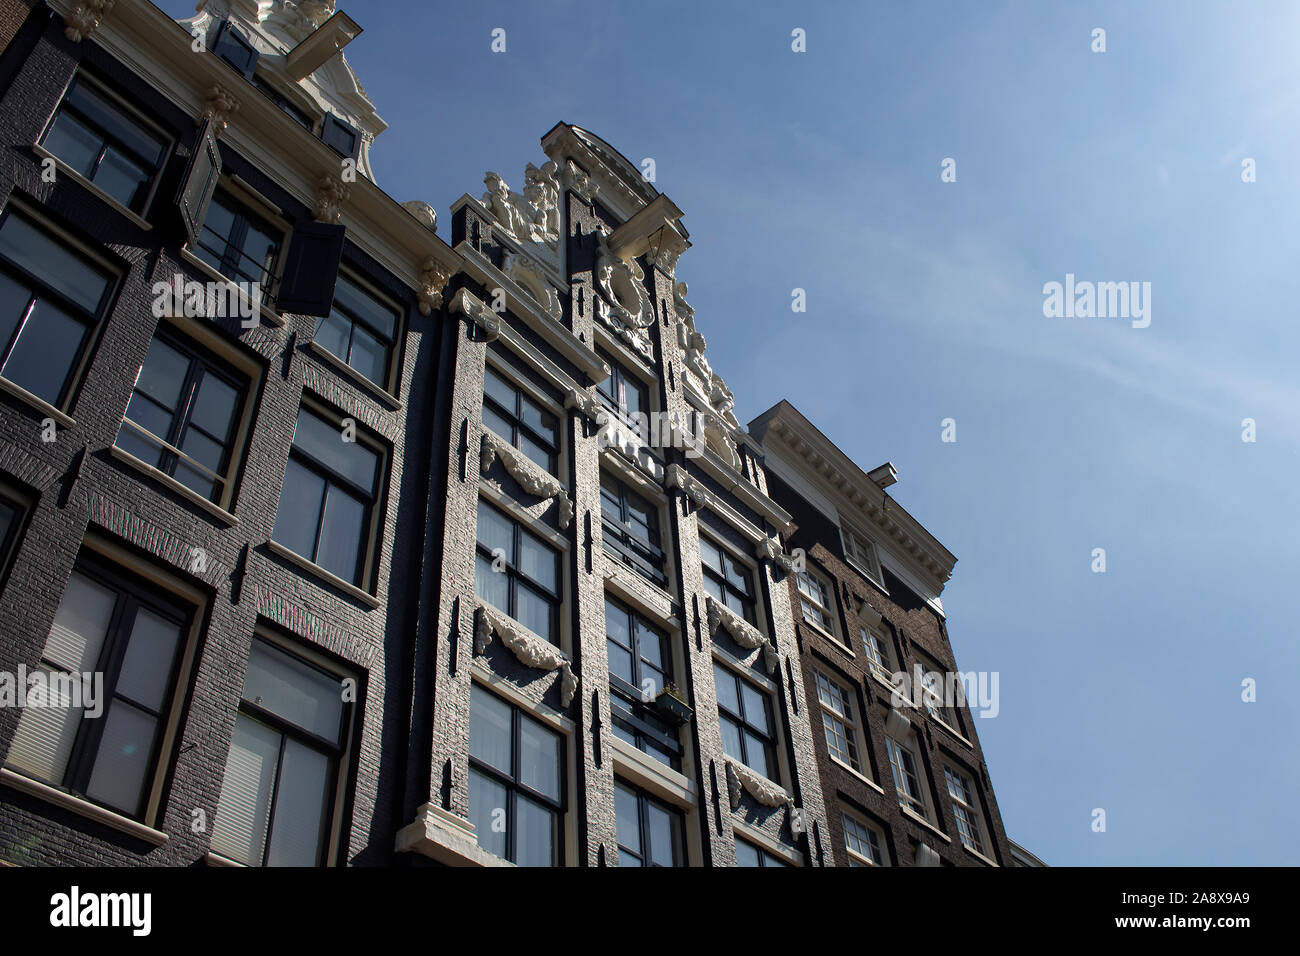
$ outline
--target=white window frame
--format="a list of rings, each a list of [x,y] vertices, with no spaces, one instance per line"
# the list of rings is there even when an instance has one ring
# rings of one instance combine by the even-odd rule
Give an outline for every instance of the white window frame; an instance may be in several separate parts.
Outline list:
[[[814,668],[814,681],[819,706],[823,714],[822,730],[827,736],[828,752],[832,759],[844,764],[857,773],[864,774],[861,741],[865,739],[860,722],[855,715],[860,712],[860,708],[856,708],[850,690],[837,680],[827,675],[819,668]],[[826,714],[841,725],[846,746],[851,747],[853,752],[848,759],[839,757],[833,752],[829,738],[830,731],[825,726]],[[824,691],[829,696],[839,696],[840,706],[828,703],[823,695]],[[841,708],[847,708],[848,714]]]
[[[840,527],[844,553],[847,561],[870,580],[884,590],[884,581],[876,543],[872,538],[857,531],[842,521]]]
[[[891,688],[897,685],[894,676],[898,672],[893,661],[893,654],[890,644],[879,630],[862,626],[860,630],[869,671],[879,680]],[[873,653],[873,640],[879,653]]]
[[[950,765],[944,765],[945,785],[951,802],[960,842],[968,849],[982,856],[986,854],[983,839],[984,835],[980,820],[982,815],[973,781],[965,774],[955,769]],[[961,790],[961,794],[954,793],[953,788],[954,783],[958,784]],[[971,834],[968,840],[967,831]]]
[[[843,829],[845,850],[850,858],[850,865],[875,866],[890,866],[888,846],[883,830],[879,827],[867,821],[860,815],[841,808],[841,824]],[[853,848],[849,841],[851,824],[875,836],[880,859],[877,860]]]
[[[806,567],[796,574],[797,589],[800,596],[800,612],[802,621],[838,640],[837,611],[834,594],[834,587],[827,578],[810,567]],[[820,592],[820,598],[809,594],[805,587],[805,580],[815,584]],[[809,602],[815,606],[824,620],[813,618],[808,609]]]
[[[899,741],[889,735],[885,736],[886,745],[889,758],[891,773],[900,806],[929,822],[933,820],[926,795],[927,783],[924,767],[917,751],[915,734],[909,734],[906,741]],[[907,793],[904,784],[907,774],[901,757],[904,751],[911,757],[918,794],[914,795]]]

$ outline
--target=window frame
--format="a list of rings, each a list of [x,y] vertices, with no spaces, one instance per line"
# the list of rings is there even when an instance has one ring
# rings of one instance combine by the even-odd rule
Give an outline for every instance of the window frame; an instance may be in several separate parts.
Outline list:
[[[663,662],[661,693],[668,682],[674,682],[675,660],[675,643],[669,630],[661,627],[630,605],[605,594],[605,627],[607,654],[609,642],[624,647],[609,635],[608,621],[611,608],[626,617],[631,648],[623,648],[631,654],[634,683],[629,683],[607,667],[610,686],[611,732],[618,736],[617,729],[621,729],[635,738],[630,744],[648,757],[663,763],[680,773],[685,752],[680,737],[680,730],[662,721],[664,728],[655,727],[653,700],[645,700],[641,689],[643,664],[653,670],[654,666],[645,661],[641,652],[643,630],[660,639],[660,655]],[[668,759],[663,761],[655,751],[666,751]],[[649,750],[642,737],[648,738],[652,743]],[[629,726],[619,728],[620,722]]]
[[[894,675],[898,673],[894,660],[894,654],[891,644],[878,628],[872,628],[861,624],[859,633],[863,641],[865,655],[869,671],[879,680],[891,688],[896,686]]]
[[[556,413],[549,403],[540,402],[533,391],[520,384],[517,373],[504,363],[488,361],[485,365],[483,395],[483,408],[488,408],[510,423],[510,434],[503,435],[483,421],[480,412],[480,424],[538,466],[543,467],[528,456],[521,446],[520,439],[523,434],[549,453],[549,466],[544,468],[547,474],[559,479],[563,433],[563,416]],[[524,421],[522,410],[525,398],[540,410],[556,419],[555,431],[556,435],[553,443],[539,432]],[[487,393],[487,375],[494,375],[514,392],[515,406],[513,410],[506,410],[499,400]]]
[[[860,712],[860,708],[856,708],[851,692],[837,680],[826,675],[821,667],[813,667],[814,686],[822,720],[822,727],[829,756],[860,774],[864,774],[860,739],[865,739],[859,719],[853,715]],[[838,745],[832,745],[832,735],[844,738],[848,757],[837,755]],[[825,697],[834,694],[839,697],[839,705],[828,702]],[[834,732],[828,722],[838,723],[841,730]],[[837,706],[845,709],[838,711]]]
[[[32,513],[33,498],[0,477],[0,505],[7,507],[13,512],[13,518],[9,526],[0,537],[0,594],[2,594],[12,562],[19,549]]]
[[[702,578],[705,583],[711,581],[718,586],[724,596],[721,603],[734,613],[724,598],[729,592],[735,594],[748,613],[740,613],[741,617],[762,632],[763,628],[759,623],[760,615],[757,568],[746,559],[740,558],[714,535],[707,534],[701,529],[698,537],[700,542],[706,543],[719,552],[722,568],[718,570],[704,560],[704,549],[700,547],[700,562]],[[750,591],[742,592],[728,580],[726,562],[728,558],[742,570]],[[709,594],[716,602],[718,597]],[[705,590],[708,595],[707,585]]]
[[[481,494],[476,509],[475,556],[492,561],[495,555],[483,544],[478,531],[477,507],[486,507],[494,510],[512,526],[511,553],[504,572],[507,576],[507,608],[500,608],[475,592],[476,597],[531,631],[515,614],[518,609],[517,588],[520,581],[544,598],[554,598],[550,605],[549,624],[554,637],[543,634],[536,635],[558,648],[562,642],[562,620],[561,611],[564,599],[564,579],[565,563],[562,558],[563,552],[530,528],[521,519]],[[522,533],[528,533],[554,556],[556,565],[556,590],[552,591],[517,567],[520,562]]]
[[[672,850],[673,861],[671,868],[688,867],[686,840],[686,814],[680,807],[654,796],[648,791],[616,775],[615,790],[622,789],[634,797],[637,809],[637,828],[641,847],[637,852],[627,848],[617,839],[617,798],[616,803],[616,832],[615,843],[619,856],[618,863],[619,867],[631,865],[624,863],[622,855],[626,854],[638,860],[641,867],[664,868],[662,864],[651,863],[651,855],[655,852],[650,836],[648,807],[653,806],[669,815],[676,822],[675,833],[676,840]]]
[[[944,764],[945,786],[952,808],[959,840],[964,847],[982,856],[987,854],[983,841],[982,813],[979,796],[972,778],[949,764]],[[954,782],[958,783],[962,792],[959,796],[952,791]]]
[[[283,213],[224,174],[217,182],[199,228],[199,240],[192,244],[187,242],[184,249],[209,269],[229,282],[250,284],[254,281],[236,270],[235,276],[228,273],[223,268],[231,261],[232,235],[239,235],[238,257],[234,261],[247,257],[243,247],[250,225],[264,227],[263,231],[277,239],[273,261],[261,270],[262,278],[258,281],[262,295],[261,306],[274,312],[283,271],[292,237],[292,231],[284,220]],[[231,236],[221,236],[208,226],[213,209],[223,197],[232,205],[238,207],[233,213],[235,217]],[[204,245],[203,238],[206,234],[217,235],[225,244],[225,250],[220,254]],[[204,258],[204,253],[213,255],[219,262],[215,265]]]
[[[720,725],[724,721],[738,726],[743,757],[726,753],[725,746],[726,737],[723,735],[724,753],[729,759],[737,760],[752,772],[759,772],[749,760],[749,734],[758,738],[764,749],[764,758],[768,773],[760,774],[773,782],[780,783],[781,772],[778,742],[780,730],[777,719],[777,704],[772,693],[767,689],[747,679],[715,658],[713,662],[715,686],[720,671],[736,682],[736,698],[741,709],[741,714],[734,713],[722,703],[721,695],[717,693],[717,706]],[[763,729],[750,721],[744,712],[745,700],[741,687],[746,683],[763,698],[767,727]]]
[[[847,562],[882,590],[886,591],[882,569],[879,557],[879,549],[874,539],[857,531],[853,526],[842,520],[839,524],[844,555]]]
[[[840,807],[844,849],[850,860],[850,866],[890,866],[890,861],[887,841],[882,827],[869,822],[859,814]],[[855,849],[850,842],[850,835],[860,844],[864,842],[869,852],[865,854],[859,849]],[[863,831],[866,836],[865,840],[855,832],[853,828]]]
[[[610,366],[610,375],[596,383],[596,395],[602,405],[617,415],[621,421],[630,422],[633,415],[639,413],[649,416],[654,398],[651,386],[624,363],[614,356],[609,350],[597,346],[595,350],[598,357]],[[626,401],[629,381],[643,403],[636,412],[629,410]]]
[[[910,744],[901,742],[886,733],[885,740],[891,771],[891,776],[894,783],[899,805],[929,821],[931,818],[928,801],[925,795],[926,783],[919,756]],[[906,783],[909,776],[916,786],[916,793],[912,794]],[[909,761],[905,757],[910,759],[911,766],[910,771],[906,765]],[[914,736],[909,733],[909,741],[914,740]]]
[[[662,589],[668,586],[668,555],[664,544],[663,517],[660,503],[634,489],[623,477],[611,470],[602,468],[600,474],[602,544],[606,553],[644,578]],[[647,517],[647,538],[643,540],[632,532],[633,525],[628,516],[631,512],[633,497],[644,504]],[[614,494],[606,485],[607,481],[616,486],[619,515],[617,520],[605,511],[608,502],[607,493]],[[651,521],[655,527],[649,527]]]
[[[734,841],[738,846],[743,844],[756,854],[757,868],[776,867],[793,867],[794,864],[749,840],[737,836]],[[737,862],[737,868],[744,866]]]
[[[830,579],[809,565],[795,574],[796,586],[800,599],[800,615],[803,622],[810,625],[839,642],[838,611],[835,587]],[[805,582],[810,582],[820,593],[820,597],[812,595],[805,589]],[[809,602],[814,606],[817,619],[811,617],[808,607]]]
[[[355,269],[340,267],[331,313],[337,309],[338,285],[345,281],[382,308],[392,312],[394,321],[391,339],[364,319],[343,309],[338,310],[349,322],[348,353],[352,352],[356,331],[358,326],[384,345],[384,368],[381,380],[377,381],[350,364],[350,357],[340,356],[319,342],[318,338],[322,326],[330,316],[316,316],[311,342],[314,348],[319,349],[369,385],[395,397],[397,393],[406,317],[406,309],[381,292]]]

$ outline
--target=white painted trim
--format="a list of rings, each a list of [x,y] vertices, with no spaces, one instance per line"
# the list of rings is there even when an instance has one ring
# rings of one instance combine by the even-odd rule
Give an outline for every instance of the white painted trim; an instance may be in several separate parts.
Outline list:
[[[545,704],[531,699],[520,691],[515,684],[498,675],[479,657],[475,657],[471,666],[472,679],[488,690],[512,703],[571,739],[577,730],[577,725],[569,718]],[[545,639],[538,636],[537,640],[550,644]]]
[[[786,846],[771,837],[765,832],[752,826],[739,818],[733,813],[731,819],[733,831],[740,834],[745,842],[756,844],[774,855],[781,856],[793,865],[798,866],[804,866],[803,854]]]
[[[644,754],[620,738],[611,733],[609,740],[613,754],[615,775],[625,779],[627,783],[644,789],[686,811],[693,811],[696,807],[696,791],[693,783],[682,774]]]

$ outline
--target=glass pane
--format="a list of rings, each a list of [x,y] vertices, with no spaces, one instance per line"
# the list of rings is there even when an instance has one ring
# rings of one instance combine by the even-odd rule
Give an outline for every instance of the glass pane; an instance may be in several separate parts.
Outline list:
[[[267,865],[274,866],[316,866],[320,859],[323,823],[328,799],[329,777],[329,760],[325,755],[290,739],[285,745]]]
[[[114,147],[109,147],[93,178],[93,182],[116,200],[129,208],[133,207],[141,186],[149,177],[150,171],[145,170],[141,165]]]
[[[337,487],[329,486],[316,560],[318,565],[350,583],[359,584],[363,571],[360,560],[363,550],[363,543],[367,506],[360,500]]]
[[[336,742],[340,740],[343,706],[342,681],[318,670],[261,640],[255,640],[252,645],[242,693],[243,698],[275,714],[288,722],[327,740]]]
[[[559,802],[561,792],[560,767],[560,737],[530,718],[522,717],[520,724],[520,782]]]
[[[115,693],[129,698],[134,702],[157,713],[161,712],[169,690],[172,668],[181,633],[181,626],[145,608],[140,608],[136,615]]]
[[[348,364],[371,381],[382,386],[386,384],[387,360],[387,353],[385,344],[363,328],[357,327],[353,332],[352,349]]]
[[[309,560],[313,557],[317,525],[325,489],[324,480],[290,457],[287,464],[272,537],[278,543]]]
[[[606,598],[605,609],[605,620],[606,634],[608,638],[628,648],[632,647],[628,613]]]
[[[0,226],[0,254],[32,273],[78,305],[90,312],[95,312],[108,284],[108,278],[103,272],[24,218],[10,213]]]
[[[769,765],[766,742],[752,733],[746,732],[745,736],[746,748],[744,761],[746,765],[769,779],[773,778],[773,770]]]
[[[551,599],[522,582],[518,582],[516,588],[516,605],[513,617],[536,634],[555,644],[555,638]]]
[[[511,760],[511,707],[495,695],[474,687],[471,692],[470,741],[470,755],[512,777],[513,771]]]
[[[314,339],[315,343],[346,362],[352,325],[351,321],[334,309],[329,315],[318,319]]]
[[[516,390],[491,367],[487,367],[485,371],[484,390],[486,395],[495,400],[507,414],[514,415],[516,407]]]
[[[28,707],[22,710],[18,725],[5,761],[6,765],[22,770],[38,778],[57,784],[62,783],[83,710],[72,705],[72,687],[61,674],[42,664],[37,669],[43,674],[52,692],[48,702],[54,706],[40,707]],[[50,675],[56,675],[55,683],[49,684]]]
[[[550,438],[554,442],[557,419],[525,396],[521,398],[521,418],[524,423],[543,436]]]
[[[335,304],[347,310],[349,314],[361,319],[389,342],[393,341],[396,322],[395,313],[364,290],[346,276],[340,275],[335,290]]]
[[[25,317],[32,295],[28,287],[15,281],[0,271],[0,356],[6,348],[19,322]]]
[[[558,592],[558,564],[556,552],[525,530],[521,535],[521,549],[519,569],[530,578],[547,588],[553,593]]]
[[[747,723],[768,731],[770,727],[767,717],[766,704],[767,697],[746,682],[741,681],[741,688],[744,717]]]
[[[722,569],[720,552],[707,538],[701,537],[699,543],[701,558],[703,564],[716,570],[721,571]]]
[[[722,733],[724,754],[744,763],[742,745],[742,735],[738,725],[723,717],[720,721],[720,728]]]
[[[173,419],[173,413],[137,392],[133,394],[126,411],[125,417],[155,437],[163,441],[167,440]],[[154,452],[139,457],[152,464],[156,464],[161,449],[154,443]],[[138,430],[128,427],[123,430],[128,434],[139,436]]]
[[[266,228],[250,221],[243,245],[239,271],[251,281],[264,283],[271,275],[279,242],[279,237]]]
[[[650,856],[652,864],[657,866],[670,867],[678,864],[679,827],[680,823],[678,816],[652,802],[647,804],[647,827],[650,843]]]
[[[209,500],[217,500],[217,493],[218,487],[216,481],[203,472],[196,466],[191,466],[182,460],[176,463],[174,477],[185,486],[201,496]]]
[[[46,643],[43,658],[70,672],[83,673],[98,670],[103,642],[117,599],[118,593],[74,570],[70,577]]]
[[[718,701],[719,706],[737,715],[741,714],[736,685],[736,679],[731,673],[715,663],[714,668],[714,675]]]
[[[610,673],[619,677],[635,686],[635,681],[631,653],[611,641],[608,645],[609,661],[609,669]]]
[[[43,144],[46,149],[86,178],[90,178],[103,142],[101,138],[68,112],[60,112],[50,129]]]
[[[213,851],[248,865],[260,865],[262,861],[273,789],[279,757],[281,737],[277,732],[243,714],[238,714],[235,729],[223,779],[217,814],[214,820],[212,844]]]
[[[499,413],[491,406],[485,404],[482,409],[482,423],[491,431],[508,442],[511,440],[513,430],[511,422]]]
[[[378,457],[375,452],[356,441],[343,441],[343,429],[302,408],[299,413],[293,442],[295,447],[302,449],[335,473],[350,480],[362,489],[373,491],[378,467]]]
[[[191,421],[222,442],[228,441],[239,395],[238,390],[216,376],[205,371],[202,376],[191,413]]]
[[[641,656],[646,662],[660,671],[664,671],[662,648],[664,637],[658,633],[640,623],[638,631],[638,649]]]
[[[89,797],[134,816],[139,812],[154,742],[158,719],[116,698],[107,712],[105,725],[86,792]]]
[[[46,300],[38,300],[19,333],[18,340],[4,365],[3,373],[6,378],[47,402],[57,405],[64,385],[70,374],[83,340],[86,327],[69,313]]]
[[[532,439],[522,432],[519,437],[519,447],[523,454],[545,471],[551,472],[553,466],[550,450]]]
[[[499,610],[509,614],[509,580],[506,572],[494,570],[492,560],[479,553],[476,557],[475,576],[475,594]]]
[[[217,474],[221,474],[221,462],[224,452],[223,446],[195,428],[190,428],[186,433],[184,438],[180,443],[180,448],[192,459],[212,472]]]
[[[758,867],[761,865],[759,857],[759,851],[751,845],[740,840],[735,840],[735,847],[738,867]]]
[[[617,832],[617,840],[620,846],[625,847],[636,853],[642,853],[640,832],[637,794],[625,787],[616,783],[615,799]],[[640,865],[638,860],[632,865]]]
[[[477,512],[477,542],[492,552],[501,549],[508,564],[513,560],[513,524],[499,512],[480,500]]]
[[[547,867],[556,865],[558,818],[555,812],[521,795],[517,797],[517,831],[515,835],[517,865]]]
[[[78,81],[68,96],[68,103],[85,113],[130,151],[146,162],[157,163],[163,147],[162,140],[148,131],[90,84]]]
[[[506,815],[507,791],[504,786],[479,771],[471,769],[469,776],[469,820],[474,826],[479,847],[502,858],[506,857],[507,825]]]

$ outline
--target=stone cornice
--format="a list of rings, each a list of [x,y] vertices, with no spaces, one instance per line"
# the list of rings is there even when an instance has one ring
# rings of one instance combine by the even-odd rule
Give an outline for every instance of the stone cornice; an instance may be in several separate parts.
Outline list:
[[[559,671],[561,676],[560,697],[562,706],[566,708],[571,704],[579,685],[579,679],[574,673],[568,659],[558,648],[481,602],[475,611],[475,653],[481,655],[495,634],[521,663],[528,667],[545,671]]]
[[[487,475],[495,459],[499,458],[506,470],[528,494],[543,499],[555,498],[558,511],[558,524],[561,529],[568,529],[573,516],[572,503],[558,480],[546,473],[530,459],[489,431],[485,430],[481,434],[480,451],[480,470],[483,475]]]
[[[732,526],[752,542],[757,543],[766,537],[765,532],[738,512],[680,465],[674,463],[668,465],[665,471],[665,482],[668,487],[680,489],[696,505],[705,507]]]
[[[599,187],[598,200],[624,221],[628,220],[642,207],[648,204],[658,193],[642,180],[638,170],[627,160],[597,137],[583,129],[560,122],[542,138],[542,148],[548,157],[562,167],[566,166],[565,160],[572,159],[585,171],[590,182]]]

